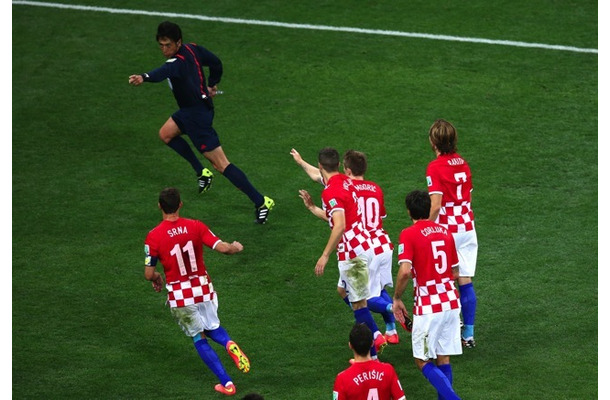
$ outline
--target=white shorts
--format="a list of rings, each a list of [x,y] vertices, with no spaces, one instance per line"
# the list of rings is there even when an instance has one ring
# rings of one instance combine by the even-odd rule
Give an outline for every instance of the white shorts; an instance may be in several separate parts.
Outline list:
[[[212,301],[206,301],[181,307],[170,308],[172,315],[187,336],[193,337],[205,330],[212,330],[216,329],[221,325],[218,316],[218,297],[216,292]]]
[[[473,230],[466,232],[453,233],[453,235],[458,255],[459,263],[459,277],[475,277],[476,268],[478,245],[476,231],[474,228]]]
[[[457,355],[462,354],[462,350],[460,322],[460,308],[437,313],[413,316],[412,337],[412,347],[413,357],[419,359],[426,361],[430,359],[436,359],[438,355]]]
[[[375,256],[373,260],[374,263],[377,262],[379,263],[379,273],[381,289],[380,290],[387,286],[393,287],[392,264],[393,255],[393,251],[390,250]]]
[[[339,276],[339,286],[343,286],[347,292],[350,303],[352,303],[369,298],[369,262],[373,254],[371,249],[366,252],[362,253],[358,256],[352,259],[338,262]]]
[[[392,250],[378,255],[372,254],[372,259],[369,265],[369,294],[367,298],[378,297],[381,295],[381,290],[387,285],[383,282],[387,281],[389,275],[390,286],[393,286],[391,274],[391,263],[393,254]],[[348,294],[346,281],[340,276],[338,281],[337,286],[345,289]]]

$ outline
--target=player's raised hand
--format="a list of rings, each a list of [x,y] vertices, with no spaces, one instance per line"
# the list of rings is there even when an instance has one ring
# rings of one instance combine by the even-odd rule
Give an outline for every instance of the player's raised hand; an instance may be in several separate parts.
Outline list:
[[[295,162],[300,165],[300,164],[303,160],[300,154],[295,148],[291,149],[290,154],[292,155]]]
[[[303,201],[306,208],[310,209],[313,207],[315,207],[315,205],[311,196],[306,190],[299,190],[299,196]]]

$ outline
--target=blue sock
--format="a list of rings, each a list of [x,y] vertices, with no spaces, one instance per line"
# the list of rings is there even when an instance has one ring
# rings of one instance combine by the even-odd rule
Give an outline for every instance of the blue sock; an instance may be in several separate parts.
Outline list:
[[[357,323],[365,323],[369,328],[373,334],[378,331],[379,331],[378,327],[369,310],[368,307],[365,307],[354,311],[354,316]],[[376,356],[377,354],[374,344],[371,348],[371,356]]]
[[[389,303],[393,303],[392,297],[391,297],[385,289],[384,287],[381,291],[381,297],[382,297]]]
[[[453,382],[452,371],[451,364],[443,364],[441,365],[437,365],[437,367],[447,378],[450,384],[454,383]],[[439,393],[438,396],[438,400],[446,400]]]
[[[211,347],[207,341],[207,339],[200,339],[194,343],[195,346],[200,357],[212,372],[216,375],[220,382],[224,385],[229,381],[231,381],[231,379],[225,370],[217,354]]]
[[[181,136],[177,136],[172,139],[167,145],[175,151],[182,157],[191,164],[192,167],[195,171],[198,178],[201,174],[204,168],[203,166],[189,145],[187,141],[182,138]]]
[[[437,391],[441,399],[448,400],[461,400],[457,395],[453,389],[451,384],[448,379],[442,371],[435,365],[431,361],[422,367],[422,373],[433,386]]]
[[[441,364],[443,365],[438,365],[437,368],[446,376],[449,381],[450,384],[454,384],[453,383],[452,369],[451,364]]]
[[[264,201],[264,197],[258,192],[250,182],[244,172],[235,165],[231,163],[224,169],[223,175],[237,188],[242,191],[247,195],[257,208],[263,205]]]
[[[386,329],[388,330],[392,330],[396,328],[395,322],[395,318],[392,309],[392,303],[389,303],[386,308],[385,312],[383,313],[382,314],[384,321],[386,324]]]
[[[213,330],[205,330],[204,332],[206,336],[210,338],[215,342],[223,346],[224,347],[226,347],[228,341],[232,340],[226,331],[221,325],[217,329]]]
[[[395,322],[387,322],[385,323],[386,327],[386,331],[392,331],[396,329],[396,325]],[[384,319],[385,321],[385,318]]]
[[[477,300],[472,282],[464,285],[459,286],[460,296],[460,300],[462,307],[462,312],[464,327],[463,337],[467,338],[470,337],[474,337],[474,328]]]

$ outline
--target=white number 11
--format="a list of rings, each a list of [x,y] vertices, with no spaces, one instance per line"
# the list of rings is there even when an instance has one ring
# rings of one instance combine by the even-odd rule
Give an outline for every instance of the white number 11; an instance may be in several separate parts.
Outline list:
[[[191,272],[197,271],[196,258],[192,241],[188,241],[188,243],[183,247],[181,252],[180,244],[176,244],[171,251],[170,254],[176,257],[181,275],[187,275],[187,271],[182,254],[183,252],[187,252],[189,256],[190,268]]]

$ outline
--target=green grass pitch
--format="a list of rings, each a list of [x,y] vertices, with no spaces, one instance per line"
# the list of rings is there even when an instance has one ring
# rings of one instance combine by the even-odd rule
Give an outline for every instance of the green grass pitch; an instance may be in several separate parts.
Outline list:
[[[155,293],[143,277],[143,239],[161,217],[156,204],[158,192],[167,185],[180,188],[185,205],[181,215],[204,220],[222,239],[244,243],[244,253],[229,257],[206,250],[206,263],[219,294],[221,322],[252,360],[250,374],[240,374],[223,350],[215,347],[241,395],[257,391],[270,400],[330,399],[335,375],[346,367],[351,354],[346,344],[353,317],[336,293],[337,266],[332,258],[323,277],[314,277],[314,267],[330,233],[327,225],[305,210],[297,190],[307,188],[318,202],[322,187],[311,182],[288,154],[293,146],[312,163],[321,147],[363,150],[369,157],[368,177],[384,188],[388,215],[385,226],[394,240],[409,223],[403,201],[407,191],[425,188],[425,167],[432,157],[426,130],[437,117],[453,121],[459,132],[458,150],[471,164],[474,185],[473,202],[479,240],[479,258],[475,285],[479,302],[476,323],[477,348],[452,359],[455,391],[464,399],[592,399],[598,397],[598,3],[591,1],[358,1],[203,1],[66,0],[61,4],[113,8],[116,12],[12,2],[12,225],[11,316],[12,396],[16,399],[215,399],[214,378],[164,306],[164,295]],[[228,158],[244,170],[254,185],[277,202],[266,225],[256,226],[250,201],[217,173],[211,192],[199,197],[191,167],[158,139],[158,129],[177,107],[166,84],[128,86],[128,75],[149,71],[165,62],[155,42],[156,25],[166,18],[181,24],[185,39],[206,46],[222,59],[225,70],[216,104],[215,125]],[[401,344],[388,348],[379,358],[394,365],[409,399],[436,399],[436,393],[413,363],[409,336],[401,331]],[[484,42],[379,34],[380,30],[490,40]],[[501,44],[502,40],[593,50],[582,51]],[[295,25],[248,24],[243,21],[272,21]],[[242,21],[205,20],[195,16],[234,18]],[[342,31],[327,27],[360,28]],[[328,28],[309,29],[298,24]]]

